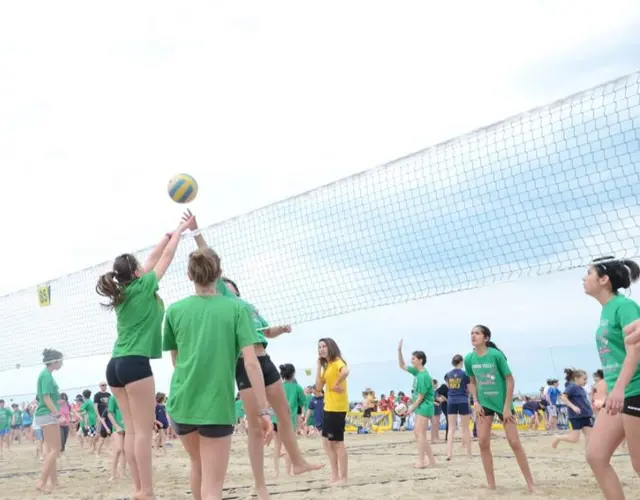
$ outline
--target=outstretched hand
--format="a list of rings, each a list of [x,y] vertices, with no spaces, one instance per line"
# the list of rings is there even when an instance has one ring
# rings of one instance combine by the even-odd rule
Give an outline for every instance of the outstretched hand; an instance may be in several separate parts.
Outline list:
[[[191,215],[186,218],[183,216],[181,223],[178,227],[177,232],[182,233],[188,229],[191,230],[195,223],[195,217]]]
[[[195,215],[194,216],[188,208],[183,214],[181,219],[183,224],[187,224],[186,230],[187,229],[193,231],[197,230],[198,226]]]

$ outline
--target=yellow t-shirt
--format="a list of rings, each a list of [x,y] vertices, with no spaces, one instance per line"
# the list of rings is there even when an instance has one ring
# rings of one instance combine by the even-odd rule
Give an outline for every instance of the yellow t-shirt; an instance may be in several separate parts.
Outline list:
[[[345,380],[340,383],[343,392],[339,393],[334,391],[333,388],[336,384],[339,378],[341,370],[347,366],[342,359],[338,359],[329,363],[322,373],[322,380],[325,386],[324,407],[325,412],[349,412],[349,402],[347,390],[347,381]]]

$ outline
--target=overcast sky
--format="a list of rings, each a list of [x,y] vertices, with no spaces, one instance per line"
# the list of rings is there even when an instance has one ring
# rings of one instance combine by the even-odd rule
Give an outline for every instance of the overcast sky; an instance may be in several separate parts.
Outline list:
[[[96,4],[69,2],[62,6],[42,2],[5,4],[0,9],[0,161],[6,184],[0,203],[5,228],[0,265],[0,294],[30,286],[35,301],[35,284],[112,259],[116,254],[149,246],[178,222],[180,208],[166,196],[166,181],[177,172],[192,173],[202,188],[193,208],[203,225],[226,219],[375,166],[638,69],[640,6],[637,2],[536,2],[525,7],[506,1],[435,6],[422,2],[355,2],[324,2],[321,8],[298,2],[188,3],[151,2]],[[409,383],[393,367],[397,338],[404,335],[407,349],[422,348],[434,359],[433,375],[441,378],[450,355],[468,350],[468,331],[480,321],[494,328],[497,342],[523,349],[524,338],[536,343],[540,359],[528,362],[541,372],[523,374],[522,390],[530,390],[564,362],[595,368],[592,334],[599,306],[582,295],[578,271],[302,324],[290,338],[274,341],[271,351],[277,361],[312,367],[316,338],[329,332],[338,339],[354,371],[354,391],[371,384],[380,392]],[[70,360],[58,376],[62,387],[73,388],[97,383],[103,359]],[[4,298],[0,300],[4,345],[22,341],[41,348],[49,345],[46,328],[23,340],[6,326],[29,321]],[[30,393],[38,371],[24,368],[16,378],[16,372],[0,372],[0,394]],[[318,233],[322,257],[343,256],[359,247]],[[551,346],[582,345],[555,362],[545,352]],[[164,361],[156,366],[158,386],[166,389],[170,371]],[[271,312],[276,291],[269,296],[248,297]],[[287,241],[269,242],[267,225],[264,235],[274,252],[286,252]],[[87,329],[67,334],[79,338],[103,332],[91,324]],[[94,297],[76,301],[78,317],[91,317],[84,307]],[[408,279],[394,267],[387,274],[388,280]],[[440,276],[460,279],[452,270]],[[422,284],[411,283],[414,297]],[[335,202],[336,217],[346,219]],[[392,204],[393,192],[381,201]]]

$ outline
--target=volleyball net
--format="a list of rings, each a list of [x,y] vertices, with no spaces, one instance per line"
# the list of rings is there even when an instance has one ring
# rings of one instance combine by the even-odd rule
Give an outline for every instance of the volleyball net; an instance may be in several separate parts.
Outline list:
[[[222,256],[223,269],[271,322],[301,323],[348,312],[456,292],[508,280],[566,270],[587,264],[593,256],[614,255],[621,257],[638,255],[640,214],[640,72],[616,80],[317,189],[204,229],[205,240]],[[111,263],[104,263],[0,298],[0,371],[41,363],[42,347],[55,346],[68,358],[105,354],[111,350],[115,337],[115,317],[102,309],[94,289],[98,276],[108,270]],[[191,293],[191,285],[185,278],[188,253],[196,246],[192,241],[182,243],[172,265],[160,286],[166,305]],[[149,249],[136,252],[142,260]]]

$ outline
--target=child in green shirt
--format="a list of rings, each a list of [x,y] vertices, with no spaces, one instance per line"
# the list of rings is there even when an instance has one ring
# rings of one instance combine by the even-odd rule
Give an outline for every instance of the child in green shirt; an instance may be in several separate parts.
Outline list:
[[[413,351],[411,359],[411,365],[409,366],[405,363],[402,352],[403,342],[401,339],[398,346],[398,362],[400,369],[408,372],[414,377],[412,394],[413,396],[413,402],[406,411],[401,416],[407,416],[412,413],[415,413],[415,422],[414,433],[418,446],[418,462],[413,466],[418,469],[435,466],[436,464],[431,445],[427,439],[426,435],[428,424],[431,419],[434,415],[434,392],[431,377],[425,366],[426,362],[426,354],[422,351]]]
[[[610,465],[612,454],[626,437],[631,461],[636,471],[640,474],[640,454],[638,445],[640,437],[640,349],[627,342],[625,337],[632,332],[634,323],[640,319],[640,305],[619,291],[628,288],[640,278],[640,266],[632,260],[604,257],[595,260],[590,264],[583,280],[584,292],[598,301],[602,307],[599,323],[595,333],[595,340],[608,392],[603,411],[599,412],[587,443],[587,459],[605,498],[625,498],[620,481]]]
[[[478,432],[478,440],[489,489],[496,489],[496,484],[490,445],[491,433],[494,416],[498,417],[502,422],[508,442],[514,454],[531,494],[535,491],[532,475],[525,452],[520,441],[513,407],[514,379],[505,356],[491,340],[491,332],[487,326],[477,325],[471,330],[471,343],[475,350],[467,355],[464,362],[465,370],[470,379],[469,389],[473,398]]]

